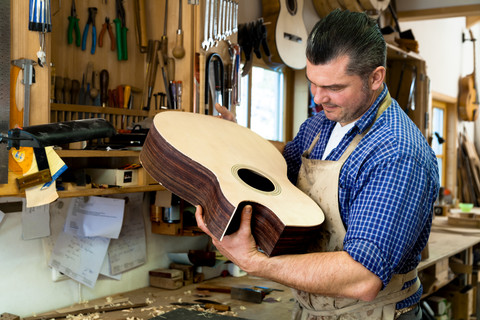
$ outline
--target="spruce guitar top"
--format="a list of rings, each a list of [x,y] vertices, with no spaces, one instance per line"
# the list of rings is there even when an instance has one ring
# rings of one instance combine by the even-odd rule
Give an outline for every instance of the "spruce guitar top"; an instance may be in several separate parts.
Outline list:
[[[252,232],[260,249],[270,256],[280,254],[305,252],[310,239],[316,236],[325,216],[317,204],[288,180],[286,163],[282,155],[272,144],[249,129],[232,122],[215,117],[192,113],[166,111],[156,115],[140,155],[140,160],[143,166],[152,177],[172,192],[194,205],[200,204],[204,211],[204,217],[209,229],[218,239],[237,230],[239,225],[242,208],[248,203],[253,206]]]

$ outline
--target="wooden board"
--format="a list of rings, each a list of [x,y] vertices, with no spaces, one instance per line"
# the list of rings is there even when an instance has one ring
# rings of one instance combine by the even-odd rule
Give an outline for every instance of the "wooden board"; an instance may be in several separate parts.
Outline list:
[[[165,187],[190,203],[203,205],[205,213],[205,220],[212,233],[219,239],[237,229],[241,210],[247,204],[252,204],[254,215],[252,225],[252,231],[258,245],[269,255],[276,255],[289,252],[302,252],[306,248],[306,244],[317,232],[324,219],[324,213],[317,204],[288,180],[286,163],[279,151],[269,142],[250,130],[235,123],[210,116],[170,111],[161,113],[157,115],[146,139],[139,159],[143,166],[151,176]]]

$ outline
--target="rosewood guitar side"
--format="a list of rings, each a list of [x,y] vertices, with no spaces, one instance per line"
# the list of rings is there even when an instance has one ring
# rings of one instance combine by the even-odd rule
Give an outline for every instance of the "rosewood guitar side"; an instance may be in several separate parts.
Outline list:
[[[252,232],[258,245],[267,255],[272,256],[289,253],[301,253],[306,251],[309,243],[317,234],[324,217],[320,207],[293,185],[289,186],[281,182],[279,194],[253,190],[240,180],[237,186],[232,186],[239,178],[244,178],[247,183],[260,183],[260,189],[269,188],[270,183],[265,176],[257,176],[241,168],[237,172],[237,179],[231,179],[225,172],[231,172],[234,176],[236,164],[228,163],[231,155],[224,158],[219,155],[222,151],[222,140],[241,140],[245,130],[236,124],[209,116],[177,112],[163,112],[157,115],[144,144],[140,157],[141,164],[153,178],[172,192],[194,205],[200,204],[204,211],[204,217],[209,229],[216,238],[220,239],[225,235],[234,232],[238,229],[242,208],[249,203],[253,207]],[[183,146],[176,146],[177,142],[189,140],[192,134],[205,138],[188,142],[206,154],[212,154],[214,159],[219,162],[212,165],[206,164],[204,159],[195,159],[195,151],[188,154]],[[217,167],[223,163],[228,167],[228,171],[217,172],[211,167]],[[166,128],[165,124],[173,121],[184,123]],[[177,129],[177,138],[172,140],[170,134],[173,128]],[[222,135],[218,144],[212,143],[211,138]],[[295,207],[295,201],[298,201],[298,212],[289,212]],[[170,118],[160,124],[158,117]],[[283,205],[288,212],[278,212]],[[187,128],[198,124],[189,133]],[[275,184],[283,178],[274,177]],[[233,136],[229,135],[236,132],[236,126],[240,131]],[[300,215],[306,216],[303,222]],[[298,221],[298,223],[287,223],[290,221]],[[199,125],[203,119],[206,123]],[[239,150],[240,155],[245,150]],[[225,124],[227,129],[221,128]],[[289,214],[293,217],[285,216]]]

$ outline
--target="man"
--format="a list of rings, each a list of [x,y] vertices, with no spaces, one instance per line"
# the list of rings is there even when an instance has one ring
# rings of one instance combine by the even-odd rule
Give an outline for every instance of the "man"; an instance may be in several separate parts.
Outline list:
[[[248,273],[273,280],[291,287],[298,301],[297,319],[421,319],[421,309],[417,306],[423,291],[416,274],[421,252],[427,242],[431,225],[432,209],[439,187],[436,157],[419,130],[390,96],[385,84],[386,44],[376,22],[363,13],[336,10],[316,24],[309,36],[306,51],[307,61],[306,74],[315,102],[323,107],[323,111],[304,122],[294,140],[287,144],[283,152],[288,165],[288,175],[293,182],[319,204],[326,216],[321,237],[314,251],[305,254],[268,257],[257,249],[250,227],[252,212],[251,206],[244,207],[240,229],[235,233],[224,237],[221,242],[213,237],[213,243],[223,254]],[[212,237],[203,221],[202,208],[198,205],[196,215],[199,227]],[[334,178],[339,184],[321,192],[323,184],[331,185]],[[220,106],[223,117],[231,120],[233,116]]]

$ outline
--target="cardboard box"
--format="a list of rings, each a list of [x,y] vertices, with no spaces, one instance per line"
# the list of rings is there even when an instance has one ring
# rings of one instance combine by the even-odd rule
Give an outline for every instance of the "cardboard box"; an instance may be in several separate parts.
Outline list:
[[[138,185],[138,169],[130,169],[126,170],[120,169],[108,169],[86,168],[86,174],[90,176],[93,183],[97,184],[101,184],[121,186],[131,186]]]

